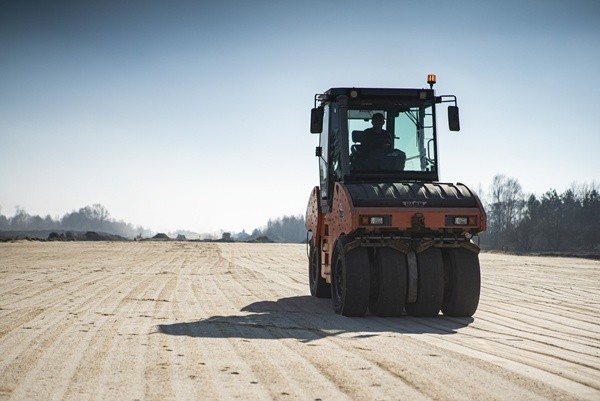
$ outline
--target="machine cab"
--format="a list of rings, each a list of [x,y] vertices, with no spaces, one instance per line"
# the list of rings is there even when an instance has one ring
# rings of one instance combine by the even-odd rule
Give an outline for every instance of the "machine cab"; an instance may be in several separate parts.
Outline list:
[[[438,167],[435,105],[443,101],[442,97],[435,97],[433,89],[385,89],[363,88],[333,88],[315,97],[315,103],[320,102],[319,106],[314,108],[311,115],[311,132],[320,134],[320,143],[316,154],[321,157],[319,162],[321,195],[321,205],[326,208],[329,203],[334,182],[396,182],[411,181],[432,182],[438,180]],[[459,131],[458,116],[458,109],[456,105],[449,108],[449,121],[451,130]]]

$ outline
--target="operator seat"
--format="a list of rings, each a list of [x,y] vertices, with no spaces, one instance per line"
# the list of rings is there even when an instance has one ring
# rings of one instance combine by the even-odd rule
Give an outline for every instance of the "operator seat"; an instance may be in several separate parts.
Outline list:
[[[368,156],[368,155],[362,144],[365,137],[364,131],[360,130],[353,130],[351,135],[353,144],[351,145],[350,160],[351,170],[362,170],[366,168],[364,164]]]
[[[405,166],[406,159],[406,155],[403,151],[394,148],[390,149],[377,149],[369,151],[365,148],[364,142],[366,133],[360,130],[355,130],[351,133],[353,144],[351,145],[350,160],[351,170],[390,170],[403,171]]]

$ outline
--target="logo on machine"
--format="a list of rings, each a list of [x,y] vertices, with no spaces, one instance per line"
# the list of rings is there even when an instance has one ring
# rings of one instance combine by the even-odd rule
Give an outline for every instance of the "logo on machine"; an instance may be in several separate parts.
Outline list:
[[[425,207],[427,203],[427,201],[403,201],[402,204],[406,207]]]

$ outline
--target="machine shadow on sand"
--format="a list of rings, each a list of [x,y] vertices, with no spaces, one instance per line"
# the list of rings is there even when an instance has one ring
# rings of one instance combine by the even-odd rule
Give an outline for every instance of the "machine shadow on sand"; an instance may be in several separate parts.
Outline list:
[[[304,343],[342,334],[356,334],[352,338],[367,338],[394,333],[407,334],[431,334],[450,335],[455,334],[456,330],[467,326],[475,320],[471,317],[465,318],[446,317],[441,315],[433,318],[418,318],[407,316],[392,318],[386,318],[369,315],[359,318],[349,318],[332,313],[330,305],[330,301],[309,296],[295,296],[272,301],[261,301],[250,304],[241,309],[241,312],[250,312],[250,314],[223,316],[213,316],[195,321],[157,325],[157,332],[163,334],[201,338],[279,339],[286,338],[296,339]]]

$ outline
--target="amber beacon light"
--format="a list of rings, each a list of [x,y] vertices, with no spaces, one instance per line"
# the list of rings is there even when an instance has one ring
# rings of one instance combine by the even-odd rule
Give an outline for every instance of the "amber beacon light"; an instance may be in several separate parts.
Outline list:
[[[427,78],[427,82],[430,86],[430,89],[432,89],[434,84],[436,83],[436,75],[434,74],[428,74]]]

